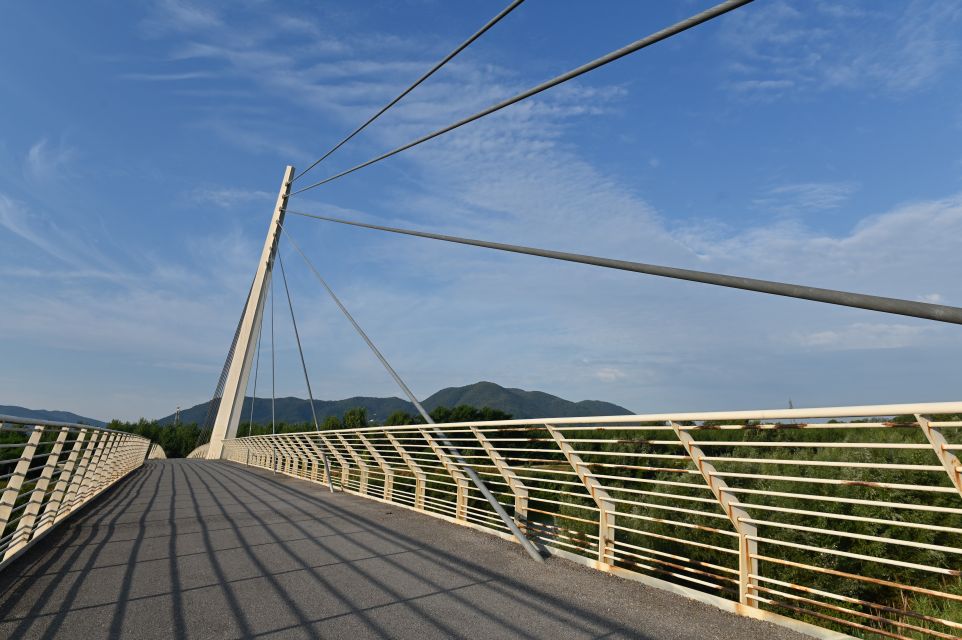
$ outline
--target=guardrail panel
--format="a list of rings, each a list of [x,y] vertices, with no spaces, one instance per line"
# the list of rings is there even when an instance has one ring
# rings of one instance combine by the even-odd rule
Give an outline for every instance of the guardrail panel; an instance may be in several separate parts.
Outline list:
[[[0,500],[0,569],[6,566],[66,517],[142,464],[151,442],[142,437],[86,425],[0,416],[0,434],[3,438],[2,450],[4,454],[0,469],[14,469],[2,474],[3,490]]]

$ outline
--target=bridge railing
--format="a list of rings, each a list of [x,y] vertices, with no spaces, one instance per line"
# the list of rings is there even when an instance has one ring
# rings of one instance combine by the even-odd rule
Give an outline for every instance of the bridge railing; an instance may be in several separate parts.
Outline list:
[[[23,551],[71,514],[142,464],[148,452],[150,441],[140,436],[87,425],[0,416],[0,544],[0,568],[4,567]]]
[[[205,459],[206,457],[209,446],[208,442],[200,445],[190,452],[187,456],[188,459]]]
[[[167,457],[165,452],[163,448],[158,444],[154,443],[150,447],[147,459],[166,459]]]
[[[790,619],[858,635],[899,638],[958,638],[962,633],[962,485],[962,402],[815,409],[525,420],[438,425],[465,462],[477,471],[531,540],[549,552],[694,597],[743,614],[793,624]],[[329,459],[333,485],[341,490],[407,507],[450,521],[510,537],[504,525],[467,479],[456,453],[423,424],[247,437],[225,442],[225,459],[326,484],[322,453]]]

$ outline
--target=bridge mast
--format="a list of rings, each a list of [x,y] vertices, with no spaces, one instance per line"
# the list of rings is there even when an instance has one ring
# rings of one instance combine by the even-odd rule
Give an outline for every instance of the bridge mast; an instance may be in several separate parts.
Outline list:
[[[274,260],[283,223],[294,170],[294,166],[287,166],[278,196],[268,232],[244,312],[239,333],[212,431],[207,454],[207,459],[217,459],[221,457],[224,440],[236,437],[256,346],[256,338],[259,334],[263,313],[264,302],[270,280]]]

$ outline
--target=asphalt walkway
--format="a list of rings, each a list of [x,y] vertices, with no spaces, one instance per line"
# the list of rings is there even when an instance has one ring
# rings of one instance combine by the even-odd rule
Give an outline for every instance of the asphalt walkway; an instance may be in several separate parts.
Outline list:
[[[404,509],[342,493],[332,495],[319,485],[219,461],[152,460],[50,535],[0,574],[0,638],[69,638],[73,640],[173,638],[531,638],[759,639],[804,638],[780,627],[739,617],[687,599],[554,558],[538,566],[515,544]]]

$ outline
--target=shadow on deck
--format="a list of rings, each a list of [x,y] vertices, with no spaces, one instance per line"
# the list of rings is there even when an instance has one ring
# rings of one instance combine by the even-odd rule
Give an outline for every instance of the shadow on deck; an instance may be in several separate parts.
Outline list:
[[[330,494],[319,485],[221,462],[152,460],[0,574],[0,638],[171,638],[301,637],[358,638],[687,638],[803,638],[783,628],[735,616],[693,601],[554,558],[537,566],[515,544],[400,508],[345,494]]]

